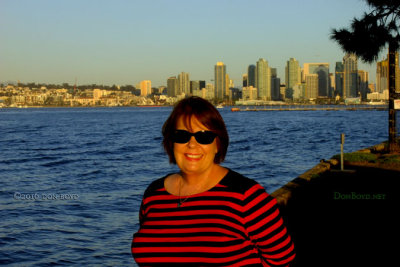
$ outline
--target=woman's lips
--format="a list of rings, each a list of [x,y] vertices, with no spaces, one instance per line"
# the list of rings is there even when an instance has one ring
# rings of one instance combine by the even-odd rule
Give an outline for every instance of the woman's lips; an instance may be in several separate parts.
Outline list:
[[[185,157],[189,160],[194,161],[200,160],[202,156],[202,154],[193,154],[185,153]]]

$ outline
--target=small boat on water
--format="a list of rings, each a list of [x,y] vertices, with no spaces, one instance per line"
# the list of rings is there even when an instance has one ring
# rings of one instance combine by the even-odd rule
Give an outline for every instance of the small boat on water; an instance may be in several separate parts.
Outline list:
[[[215,107],[218,109],[223,109],[224,107],[224,105],[222,104],[220,104]]]

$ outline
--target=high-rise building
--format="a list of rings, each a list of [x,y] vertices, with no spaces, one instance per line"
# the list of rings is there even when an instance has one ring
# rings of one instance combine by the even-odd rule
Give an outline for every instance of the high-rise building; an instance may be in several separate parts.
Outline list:
[[[271,100],[271,74],[270,69],[268,65],[268,62],[264,59],[260,58],[256,65],[256,86],[258,94],[258,98],[264,100]]]
[[[190,81],[190,91],[192,95],[193,95],[195,91],[200,90],[200,81]]]
[[[256,100],[258,98],[257,89],[252,86],[248,86],[250,87],[244,87],[242,90],[242,99],[246,101],[247,100]]]
[[[343,59],[344,70],[343,95],[344,98],[353,98],[358,96],[358,66],[357,68],[358,61],[357,56],[354,54],[346,54]]]
[[[306,74],[305,77],[305,98],[308,99],[316,99],[318,96],[318,87],[319,79],[318,74]]]
[[[217,101],[221,101],[225,100],[226,96],[227,96],[228,88],[226,73],[226,65],[222,62],[217,62],[214,69],[215,79],[214,78],[215,88],[215,98]]]
[[[335,89],[334,96],[338,96],[343,97],[344,76],[344,66],[342,62],[336,62],[335,71]]]
[[[388,83],[388,78],[389,74],[388,73],[389,67],[388,60],[387,59],[377,62],[376,80],[377,86],[377,92],[381,93],[385,90],[389,88]]]
[[[247,79],[247,86],[251,86],[256,87],[256,66],[254,65],[250,65],[248,66]]]
[[[139,95],[143,96],[146,96],[151,94],[152,93],[151,90],[151,81],[149,80],[144,80],[140,82],[140,86],[141,94]]]
[[[213,84],[207,83],[205,87],[206,92],[206,96],[205,98],[209,100],[211,100],[215,98],[215,86]]]
[[[226,98],[229,98],[229,89],[231,85],[232,80],[230,78],[228,74],[225,75],[226,79],[226,85],[224,94]]]
[[[178,75],[178,82],[179,90],[178,88],[179,94],[185,93],[183,94],[187,95],[190,95],[190,86],[189,73],[182,72],[182,73]]]
[[[167,83],[167,95],[171,97],[174,97],[178,95],[178,81],[176,77],[175,76],[171,76],[173,77],[168,78]]]
[[[388,58],[385,59],[385,60],[377,62],[377,70],[376,75],[377,91],[382,94],[384,90],[388,90],[389,88],[388,80],[389,74],[389,65]],[[399,58],[399,54],[397,51],[395,54],[395,69],[396,67],[395,73],[396,71],[395,85],[396,91],[400,91],[400,77]]]
[[[247,74],[243,74],[242,77],[243,82],[242,85],[243,87],[247,87],[248,81],[248,74],[246,73]]]
[[[366,71],[362,70],[358,70],[358,86],[359,90],[362,100],[366,100],[367,99],[367,95],[369,92],[368,84],[369,82],[369,73]]]
[[[206,82],[204,80],[200,80],[199,82],[199,86],[201,90],[202,89],[206,87]]]
[[[289,89],[293,89],[294,86],[301,83],[301,70],[299,62],[294,58],[290,58],[289,62],[288,60],[285,69],[285,77],[286,87]]]
[[[305,76],[309,74],[317,74],[318,76],[318,92],[317,92],[319,97],[326,97],[328,96],[329,88],[329,63],[304,63],[304,67],[303,72]]]
[[[280,100],[280,78],[277,77],[277,69],[275,68],[271,68],[271,100]]]
[[[329,73],[329,82],[328,97],[330,98],[334,98],[335,94],[334,95],[335,89],[335,75],[333,73]]]

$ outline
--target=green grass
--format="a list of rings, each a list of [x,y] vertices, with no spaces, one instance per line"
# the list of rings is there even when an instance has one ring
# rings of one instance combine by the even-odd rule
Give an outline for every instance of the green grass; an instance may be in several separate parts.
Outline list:
[[[388,164],[400,164],[400,157],[397,155],[388,155],[390,156],[383,157],[378,160],[379,163]]]
[[[374,154],[366,153],[355,152],[353,153],[344,153],[344,161],[349,162],[368,162],[373,163],[377,162],[378,158],[378,156]],[[333,156],[334,159],[340,160],[340,154]]]

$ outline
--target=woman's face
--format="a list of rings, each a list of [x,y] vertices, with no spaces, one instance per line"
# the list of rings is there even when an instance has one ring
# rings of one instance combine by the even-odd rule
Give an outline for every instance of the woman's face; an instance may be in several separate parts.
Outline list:
[[[215,137],[214,141],[210,144],[203,145],[197,142],[194,136],[192,136],[188,143],[182,144],[178,143],[174,143],[174,155],[178,166],[184,174],[201,174],[211,169],[211,167],[215,164],[214,161],[215,155],[218,151],[217,142]],[[204,131],[210,130],[198,121],[196,117],[193,116],[190,121],[189,130],[185,125],[183,118],[183,115],[178,119],[176,129],[179,130],[185,130],[190,132],[195,133],[199,131]]]

